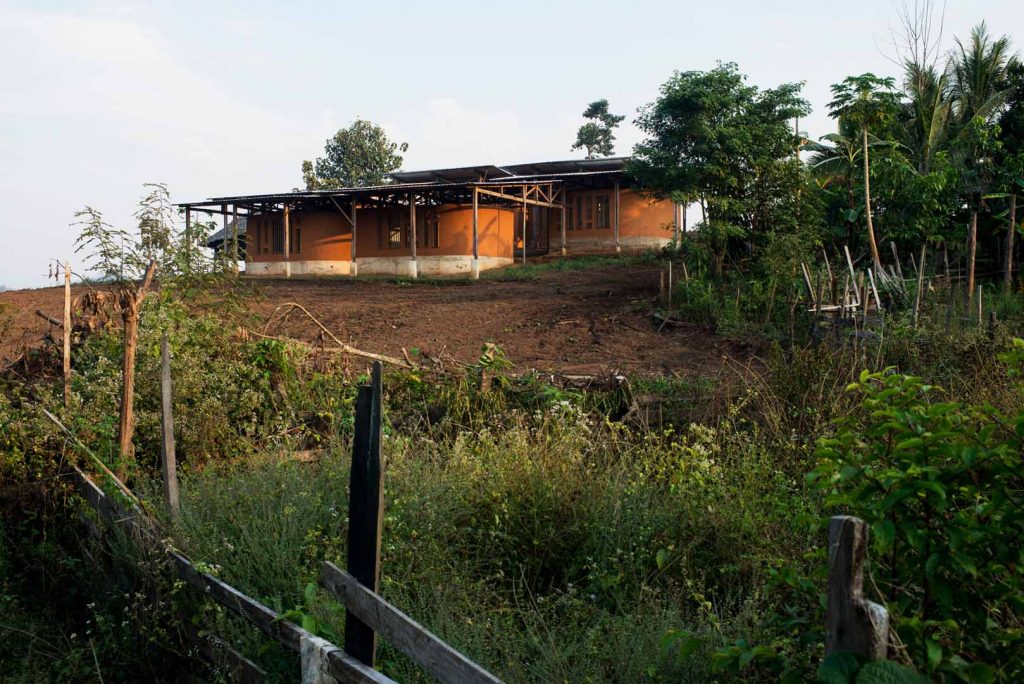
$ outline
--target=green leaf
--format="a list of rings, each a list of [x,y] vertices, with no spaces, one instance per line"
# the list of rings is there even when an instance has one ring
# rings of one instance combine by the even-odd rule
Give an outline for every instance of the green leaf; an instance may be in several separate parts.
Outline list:
[[[818,681],[824,684],[852,684],[860,667],[863,660],[854,654],[840,651],[829,654],[819,665],[817,676]]]
[[[306,585],[304,593],[305,601],[307,606],[313,603],[316,595],[317,587],[315,583],[311,582]]]
[[[317,629],[316,621],[312,616],[307,614],[302,614],[302,628],[316,635]]]
[[[942,646],[933,639],[930,638],[926,640],[927,658],[929,670],[933,670],[941,663],[943,652]]]
[[[991,684],[995,679],[995,672],[992,667],[984,663],[977,662],[970,665],[966,668],[966,674],[969,680],[973,684]]]
[[[659,570],[663,569],[668,562],[670,555],[670,551],[664,548],[659,550],[656,554],[656,563]]]
[[[856,679],[856,684],[927,684],[929,680],[913,670],[892,661],[873,661],[863,665]]]

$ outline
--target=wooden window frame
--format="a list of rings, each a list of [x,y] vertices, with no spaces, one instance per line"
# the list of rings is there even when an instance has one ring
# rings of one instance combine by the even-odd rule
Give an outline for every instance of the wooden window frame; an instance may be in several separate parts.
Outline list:
[[[606,195],[598,195],[596,198],[596,228],[600,230],[606,230],[611,228],[610,211],[611,207],[610,200],[610,196]]]

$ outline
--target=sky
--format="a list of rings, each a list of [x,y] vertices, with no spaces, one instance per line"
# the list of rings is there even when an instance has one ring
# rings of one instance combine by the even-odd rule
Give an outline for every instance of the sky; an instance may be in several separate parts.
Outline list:
[[[0,0],[0,285],[13,288],[46,286],[50,260],[71,259],[73,270],[85,257],[74,253],[74,213],[87,205],[102,211],[109,223],[128,228],[145,182],[166,182],[176,203],[223,195],[286,191],[301,185],[300,162],[321,155],[326,138],[358,117],[380,123],[394,140],[408,143],[404,169],[578,158],[571,149],[584,107],[593,99],[608,98],[612,111],[628,115],[618,134],[616,153],[626,154],[641,137],[633,124],[637,109],[656,98],[659,88],[675,71],[704,70],[732,60],[759,88],[800,81],[815,112],[799,125],[814,139],[835,129],[825,110],[831,84],[864,71],[895,76],[893,32],[899,30],[901,0],[861,0],[855,3],[730,0],[699,2],[518,0],[514,3],[433,2],[285,2],[61,2]],[[995,33],[1011,35],[1016,49],[1024,46],[1024,13],[1018,0],[947,0],[944,25],[945,47],[984,18]]]

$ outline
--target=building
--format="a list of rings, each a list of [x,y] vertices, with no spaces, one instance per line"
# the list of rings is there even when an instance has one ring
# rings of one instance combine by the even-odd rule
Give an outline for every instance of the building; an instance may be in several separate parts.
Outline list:
[[[230,218],[245,221],[246,273],[258,275],[331,274],[446,275],[464,273],[476,277],[480,272],[551,252],[613,252],[661,247],[675,239],[683,216],[677,204],[647,197],[625,173],[626,157],[496,166],[492,165],[393,173],[388,185],[215,198],[184,204],[187,227],[194,212],[223,214],[225,228]]]

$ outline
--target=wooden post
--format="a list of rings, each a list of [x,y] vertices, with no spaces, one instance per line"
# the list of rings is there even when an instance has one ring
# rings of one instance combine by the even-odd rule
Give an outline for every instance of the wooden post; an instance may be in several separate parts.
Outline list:
[[[561,256],[566,256],[567,252],[567,200],[565,187],[563,187],[561,191],[560,227],[561,249]]]
[[[164,331],[161,341],[161,359],[162,363],[161,380],[161,428],[162,432],[161,449],[161,469],[165,498],[172,515],[176,517],[180,510],[178,486],[176,472],[176,459],[173,417],[172,387],[168,338]]]
[[[285,267],[285,276],[290,278],[291,274],[290,253],[290,206],[286,203],[283,207],[283,221],[284,245]]]
[[[192,248],[191,239],[191,207],[186,205],[185,210],[185,268],[186,274],[191,274],[191,252]]]
[[[673,212],[673,241],[677,249],[681,243],[680,236],[680,207],[678,203],[673,202],[674,211]]]
[[[1013,192],[1010,199],[1010,203],[1006,243],[1006,252],[1004,268],[1004,290],[1009,292],[1012,285],[1014,242],[1016,226],[1017,193]]]
[[[236,273],[238,272],[239,246],[239,220],[237,203],[232,205],[233,225],[232,248],[232,265],[233,269]]]
[[[621,252],[620,239],[620,219],[619,215],[620,199],[620,184],[618,180],[614,184],[614,240],[616,253]]]
[[[983,324],[983,287],[979,286],[977,289],[977,304],[978,324],[981,328]]]
[[[409,212],[411,255],[410,277],[414,278],[418,278],[417,249],[417,236],[416,213],[416,196],[410,192],[408,196],[409,200]]]
[[[826,655],[839,651],[845,651],[871,659],[885,659],[888,650],[889,616],[885,607],[863,598],[863,570],[868,544],[868,525],[860,519],[850,516],[836,516],[831,518],[829,526],[829,570],[826,624]]]
[[[228,249],[228,217],[227,204],[221,204],[222,224],[222,250],[221,255],[224,262],[227,262],[230,256],[230,253]]]
[[[472,192],[472,253],[471,276],[474,280],[479,278],[479,263],[478,240],[479,208],[479,195],[478,188],[474,186]]]
[[[381,439],[382,382],[381,378],[382,366],[378,360],[372,366],[371,385],[359,387],[356,403],[353,457],[350,478],[349,525],[348,536],[348,572],[372,592],[378,593],[380,569],[380,548],[383,500],[382,474],[380,453]],[[345,630],[345,651],[368,666],[375,665],[376,635],[371,628],[347,611]]]
[[[525,184],[522,185],[522,219],[521,226],[522,248],[521,260],[524,265],[526,264],[527,237],[526,233],[527,219],[527,189]]]
[[[671,259],[668,262],[668,282],[667,299],[668,307],[671,308],[672,304],[673,278],[673,265]]]
[[[919,313],[921,308],[924,282],[924,272],[926,257],[926,243],[922,243],[919,265],[917,267],[917,286],[914,304],[913,315],[913,327],[917,327],[918,323]]]
[[[848,246],[844,245],[844,252],[852,281],[854,294],[859,304],[861,300],[861,290],[857,284],[857,275],[854,269],[851,256],[849,251]]]
[[[890,241],[891,250],[892,250],[895,262],[897,275],[902,282],[903,278],[904,278],[896,246],[894,242]]]
[[[69,261],[64,261],[64,304],[63,327],[63,367],[64,389],[64,404],[66,409],[70,407],[71,385],[71,274]]]
[[[357,255],[357,205],[356,198],[352,197],[350,219],[352,233],[351,238],[351,250],[350,275],[354,276],[358,276]]]

